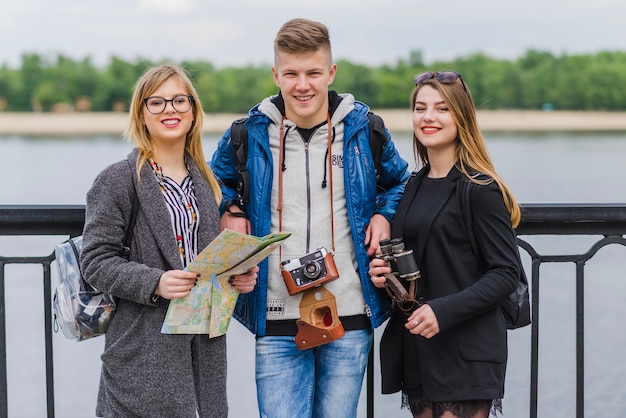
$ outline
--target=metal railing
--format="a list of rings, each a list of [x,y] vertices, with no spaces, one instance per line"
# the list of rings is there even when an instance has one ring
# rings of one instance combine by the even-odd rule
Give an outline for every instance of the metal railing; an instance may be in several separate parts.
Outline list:
[[[52,293],[51,264],[54,259],[54,254],[44,257],[5,257],[0,255],[0,418],[8,418],[8,399],[6,325],[5,276],[5,266],[12,264],[40,264],[43,268],[43,294],[45,349],[46,389],[46,403],[47,417],[51,418],[55,417],[54,396],[53,349],[52,343],[53,337],[52,314]],[[4,236],[19,235],[63,235],[76,236],[81,234],[84,222],[84,206],[17,206],[0,206],[0,235]]]
[[[584,416],[585,387],[584,382],[585,371],[584,344],[585,264],[603,247],[611,244],[626,245],[626,204],[522,204],[522,221],[517,231],[519,244],[531,257],[531,293],[533,322],[531,326],[530,417],[536,418],[538,411],[539,330],[540,316],[539,292],[540,266],[545,263],[575,263],[576,270],[576,416],[580,418]],[[55,417],[51,301],[52,288],[50,269],[55,254],[43,257],[5,257],[0,255],[0,418],[8,417],[6,330],[5,292],[5,266],[11,264],[39,264],[43,266],[43,295],[45,334],[47,417]],[[0,206],[0,235],[63,235],[76,236],[81,234],[84,220],[84,206]],[[577,235],[596,235],[600,237],[587,252],[580,254],[541,255],[531,245],[520,237],[532,235],[558,236]],[[367,375],[367,417],[374,417],[374,397],[373,358],[371,354]]]

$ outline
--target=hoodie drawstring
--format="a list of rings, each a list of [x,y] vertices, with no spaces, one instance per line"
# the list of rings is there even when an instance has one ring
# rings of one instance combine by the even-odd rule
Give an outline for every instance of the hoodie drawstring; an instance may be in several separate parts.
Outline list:
[[[331,222],[332,248],[333,252],[335,251],[334,230],[334,217],[333,194],[332,158],[328,158],[328,154],[332,152],[332,146],[335,131],[333,127],[331,130],[331,122],[330,113],[327,114],[328,134],[328,143],[324,165],[324,178],[322,187],[326,187],[326,161],[328,160],[328,168],[330,179],[330,208]],[[279,214],[279,231],[282,231],[282,219],[283,197],[282,193],[283,189],[283,172],[286,168],[284,160],[285,158],[285,148],[286,134],[284,124],[284,116],[280,126],[279,147],[279,162],[280,166],[279,173],[279,185],[277,210]],[[281,261],[282,259],[282,248],[279,246],[279,255]]]
[[[332,130],[332,139],[330,142],[331,144],[326,151],[324,161],[324,175],[322,183],[322,188],[326,188],[327,186],[327,179],[326,181],[327,173],[326,163],[329,153],[331,150],[332,144],[336,135],[335,127],[333,125]],[[329,137],[331,134],[331,130],[330,119],[328,120],[329,132]],[[332,164],[332,159],[331,161],[331,166]]]

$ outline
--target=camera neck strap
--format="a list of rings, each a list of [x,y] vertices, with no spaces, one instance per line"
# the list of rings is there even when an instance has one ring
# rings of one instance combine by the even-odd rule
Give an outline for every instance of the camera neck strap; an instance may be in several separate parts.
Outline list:
[[[285,170],[284,161],[284,147],[285,139],[284,116],[280,126],[279,143],[279,184],[277,210],[279,215],[279,231],[282,232],[282,221],[283,199],[283,171]],[[328,166],[330,178],[330,203],[332,251],[335,252],[334,225],[333,189],[332,156],[332,129],[330,111],[327,115],[328,141]],[[282,260],[282,246],[279,246],[280,260]]]

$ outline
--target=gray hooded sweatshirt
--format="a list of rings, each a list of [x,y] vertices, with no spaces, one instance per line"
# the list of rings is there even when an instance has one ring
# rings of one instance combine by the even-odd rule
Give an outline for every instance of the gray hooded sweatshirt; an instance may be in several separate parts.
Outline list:
[[[299,306],[303,294],[290,296],[280,272],[281,261],[295,260],[321,247],[332,253],[333,241],[332,219],[334,223],[334,259],[340,278],[322,285],[335,295],[340,316],[364,315],[366,311],[355,255],[354,246],[350,229],[344,187],[343,158],[343,119],[354,107],[354,97],[346,93],[331,117],[333,133],[332,152],[328,156],[328,127],[325,123],[314,131],[309,141],[305,141],[293,122],[285,119],[270,97],[264,99],[258,108],[274,122],[269,124],[270,146],[274,163],[274,171],[271,200],[272,209],[277,206],[279,194],[279,128],[283,121],[285,136],[285,162],[286,169],[283,174],[282,230],[293,233],[282,245],[282,254],[276,250],[269,258],[267,321],[300,318]],[[272,210],[272,232],[279,232],[279,211]],[[328,166],[329,157],[332,162],[332,183]],[[332,184],[333,214],[330,203],[331,195],[330,188]],[[327,187],[322,187],[323,179],[327,179]]]

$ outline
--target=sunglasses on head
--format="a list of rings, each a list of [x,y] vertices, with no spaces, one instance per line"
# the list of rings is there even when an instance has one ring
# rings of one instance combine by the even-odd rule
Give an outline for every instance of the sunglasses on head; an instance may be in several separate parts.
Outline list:
[[[414,81],[415,86],[422,84],[427,81],[434,78],[441,83],[448,84],[455,82],[456,80],[460,80],[463,87],[466,92],[467,89],[462,77],[459,73],[451,71],[444,71],[442,72],[427,72],[421,73],[415,76],[413,81]]]

